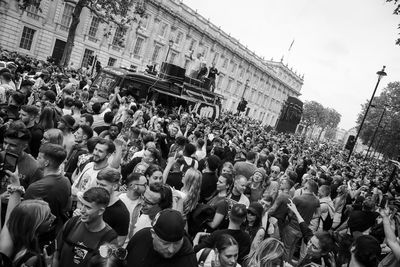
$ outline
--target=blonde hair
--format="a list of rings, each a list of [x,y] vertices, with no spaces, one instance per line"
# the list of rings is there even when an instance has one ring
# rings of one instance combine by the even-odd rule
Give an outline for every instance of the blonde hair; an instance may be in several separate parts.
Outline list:
[[[57,144],[62,146],[63,144],[63,135],[62,131],[56,128],[51,128],[53,129],[49,129],[46,131],[44,132],[48,134],[48,142],[53,144]]]
[[[284,247],[283,243],[277,239],[273,238],[268,238],[261,242],[256,249],[250,252],[246,258],[247,266],[252,267],[269,267],[276,266],[276,261],[280,261],[283,266]]]
[[[193,210],[196,206],[199,200],[200,196],[200,189],[202,181],[202,176],[201,172],[193,168],[191,168],[187,170],[183,179],[184,183],[182,190],[183,192],[187,193],[187,196],[184,201],[183,206],[183,215],[186,215]]]

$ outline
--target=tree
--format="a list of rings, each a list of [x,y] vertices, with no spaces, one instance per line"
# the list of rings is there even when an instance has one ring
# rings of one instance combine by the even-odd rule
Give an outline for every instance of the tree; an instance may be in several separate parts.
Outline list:
[[[386,2],[392,3],[396,6],[393,12],[394,15],[400,15],[400,1],[398,0],[386,0]],[[396,45],[400,45],[400,39],[399,37],[396,41]],[[400,23],[398,26],[399,30],[400,28]]]
[[[392,82],[394,83],[389,83],[379,96],[374,97],[372,104],[364,123],[363,127],[360,132],[360,140],[366,145],[370,145],[372,142],[372,148],[390,158],[396,157],[399,155],[400,143],[400,88],[400,82]],[[362,106],[361,112],[359,113],[357,121],[358,128],[361,122],[368,104],[368,100]],[[378,125],[379,120],[383,113],[382,121],[379,126]],[[374,141],[372,139],[376,130],[377,132]]]
[[[126,28],[129,27],[131,21],[137,20],[135,16],[137,15],[141,17],[145,16],[145,5],[144,0],[63,0],[66,2],[76,4],[72,15],[72,19],[68,34],[67,40],[63,55],[60,64],[65,67],[68,66],[75,40],[76,31],[80,21],[81,12],[85,8],[89,9],[95,16],[99,18],[101,22],[108,24],[115,24],[123,29],[122,32],[126,32]],[[30,6],[40,7],[41,0],[17,0],[19,4],[20,9],[24,10]]]
[[[306,101],[303,107],[303,112],[301,122],[305,127],[304,131],[305,135],[311,125],[313,130],[319,123],[322,119],[324,107],[319,103],[315,101]]]
[[[320,120],[318,123],[318,124],[321,128],[318,138],[318,140],[319,140],[323,132],[328,129],[331,130],[336,129],[341,119],[341,114],[336,111],[335,109],[331,108],[324,108],[324,110],[322,116],[320,116]]]

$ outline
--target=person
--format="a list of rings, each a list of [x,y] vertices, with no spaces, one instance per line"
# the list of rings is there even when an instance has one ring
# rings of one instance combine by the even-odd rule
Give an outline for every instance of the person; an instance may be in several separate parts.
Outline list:
[[[181,207],[178,208],[182,213],[183,218],[186,220],[187,215],[194,210],[198,203],[200,195],[200,188],[202,177],[201,172],[193,168],[191,168],[186,171],[182,181],[183,185],[182,189],[177,193],[180,195],[180,199]]]
[[[313,194],[317,193],[318,186],[315,181],[309,180],[305,185],[303,189],[303,194],[293,199],[293,203],[295,204],[307,227],[308,227],[312,218],[314,214],[318,212],[320,204],[318,198]],[[300,227],[296,217],[291,217],[288,224],[283,228],[282,235],[282,240],[285,246],[285,251],[286,261],[290,262],[292,260],[295,247],[293,244],[297,244],[301,237],[302,236]]]
[[[243,227],[248,234],[249,234],[251,242],[251,251],[257,248],[259,244],[263,241],[267,233],[266,234],[266,229],[262,226],[263,207],[260,203],[256,202],[252,202],[248,208],[247,213],[247,217]]]
[[[195,245],[194,250],[196,253],[204,248],[212,248],[215,246],[216,242],[220,236],[224,234],[228,234],[235,238],[239,245],[238,261],[241,265],[245,257],[249,253],[251,244],[250,237],[248,233],[241,229],[241,227],[245,220],[247,215],[247,211],[246,207],[242,204],[234,204],[229,214],[229,224],[227,229],[217,230],[210,234],[209,233],[199,232],[193,240],[193,244]],[[201,240],[200,242],[200,237],[205,237]]]
[[[148,185],[153,184],[162,184],[163,182],[163,174],[162,170],[160,166],[155,164],[151,164],[146,170],[144,174],[146,176],[148,183]]]
[[[46,131],[55,127],[56,125],[56,118],[54,110],[50,107],[44,107],[41,111],[39,118],[38,125],[44,130],[42,131]]]
[[[58,233],[56,252],[54,253],[52,267],[58,267],[87,266],[92,257],[94,256],[101,245],[105,243],[115,243],[117,238],[117,233],[107,224],[103,221],[103,215],[110,200],[110,196],[106,189],[99,187],[91,187],[83,193],[78,194],[80,215],[73,217],[65,223],[64,228]]]
[[[36,106],[30,105],[24,105],[21,107],[20,114],[20,120],[25,124],[31,135],[31,139],[30,139],[27,152],[31,154],[34,158],[36,158],[39,152],[40,144],[41,140],[43,137],[43,130],[40,126],[40,125],[36,123],[36,120],[39,114],[39,110]]]
[[[248,189],[245,191],[249,191],[250,195],[249,201],[252,202],[257,201],[262,197],[264,190],[264,183],[266,176],[266,172],[264,168],[257,168],[253,175],[250,178],[250,184],[248,185]]]
[[[242,162],[240,161],[235,163],[234,167],[234,171],[236,175],[241,175],[245,176],[248,181],[252,175],[253,175],[257,168],[256,164],[257,154],[256,152],[251,151],[246,154],[246,161]]]
[[[331,187],[327,185],[323,185],[319,187],[318,193],[320,204],[320,210],[321,212],[318,229],[328,231],[332,226],[334,215],[334,203],[330,197]]]
[[[210,200],[211,198],[215,193],[217,189],[217,183],[218,179],[217,172],[221,164],[221,161],[219,157],[215,155],[211,155],[207,158],[206,159],[205,164],[205,168],[202,173],[202,182],[200,192],[200,198],[199,202],[204,203]]]
[[[67,153],[67,155],[69,155],[71,151],[74,144],[74,136],[72,132],[75,122],[74,118],[70,115],[63,115],[58,123],[58,127],[57,128],[61,130],[63,133],[63,144],[66,149]]]
[[[235,178],[234,185],[232,191],[230,195],[230,199],[231,199],[236,203],[244,204],[247,208],[249,206],[250,202],[248,198],[244,195],[244,192],[246,188],[247,184],[247,180],[245,176],[241,175],[237,175]]]
[[[26,189],[29,185],[43,177],[43,174],[39,167],[38,162],[29,154],[24,151],[28,146],[30,138],[30,134],[29,131],[24,124],[20,121],[16,121],[11,123],[9,127],[6,131],[4,136],[3,147],[4,151],[0,153],[1,161],[2,163],[7,152],[14,154],[18,157],[17,166],[17,172],[19,177],[21,181],[21,185]]]
[[[24,200],[33,199],[44,199],[49,205],[52,213],[56,219],[56,225],[54,232],[59,231],[66,220],[66,213],[70,210],[71,198],[71,185],[67,178],[60,172],[60,166],[66,157],[66,150],[61,146],[56,144],[46,143],[40,147],[39,154],[37,159],[39,166],[43,171],[43,178],[29,185],[24,196]],[[56,236],[56,233],[51,240],[53,240]]]
[[[86,114],[82,114],[79,121],[79,126],[87,125],[88,126],[92,128],[93,120],[93,115],[88,113],[84,113]]]
[[[287,205],[289,203],[290,195],[289,193],[294,184],[292,183],[294,182],[289,179],[283,179],[280,186],[280,191],[277,198],[276,199],[271,206],[268,211],[269,216],[276,218],[278,221],[278,227],[281,234],[285,225],[285,219],[286,219],[289,212]]]
[[[127,266],[144,267],[150,266],[157,267],[197,267],[197,261],[190,242],[184,233],[185,223],[179,211],[171,209],[165,209],[157,214],[151,226],[143,229],[136,233],[129,242],[127,248],[128,253],[127,260]]]
[[[210,69],[209,70],[208,77],[210,80],[210,90],[213,92],[215,90],[216,86],[215,82],[216,80],[216,75],[219,75],[218,69],[215,66],[215,62],[212,62],[212,65]]]
[[[127,187],[127,191],[119,196],[120,200],[124,203],[128,210],[130,218],[129,223],[128,238],[125,239],[124,247],[126,247],[129,241],[129,239],[133,234],[134,225],[133,224],[133,216],[135,208],[139,205],[142,205],[141,197],[142,197],[146,189],[147,183],[147,179],[143,174],[137,173],[131,173],[127,178],[125,182]]]
[[[355,267],[377,267],[379,263],[379,260],[381,252],[381,248],[379,243],[373,236],[367,235],[361,235],[355,240],[351,248],[351,259],[348,266]]]
[[[108,160],[111,155],[115,150],[115,146],[113,142],[109,140],[103,139],[98,139],[94,148],[92,162],[88,163],[78,175],[72,177],[73,182],[72,189],[72,193],[73,199],[77,199],[76,198],[78,192],[83,192],[88,189],[92,187],[96,186],[96,179],[98,172],[108,166]]]
[[[122,245],[125,241],[126,237],[128,233],[129,223],[130,219],[128,210],[124,203],[119,198],[119,194],[118,189],[121,176],[118,170],[114,169],[110,167],[108,167],[101,170],[97,175],[97,186],[102,187],[106,189],[110,195],[110,200],[108,205],[103,215],[103,220],[112,228],[113,228],[118,235],[118,245]]]
[[[282,242],[275,238],[268,238],[263,240],[255,250],[252,250],[246,258],[244,266],[251,267],[261,267],[280,266],[284,266],[284,246]]]
[[[61,130],[54,128],[50,129],[49,129],[44,132],[43,137],[41,141],[41,144],[49,143],[61,145],[63,146],[63,134]]]
[[[55,218],[52,214],[48,203],[42,200],[25,200],[13,208],[10,212],[9,218],[2,230],[0,234],[0,255],[12,262],[12,266],[20,267],[25,266],[33,266],[37,267],[48,266],[46,259],[40,255],[44,252],[39,248],[38,241],[40,235],[47,232],[51,228]],[[10,195],[18,194],[20,199],[22,192],[15,186]]]
[[[82,125],[75,131],[74,136],[75,143],[69,155],[68,155],[64,169],[68,178],[71,179],[73,173],[77,167],[79,156],[88,153],[87,145],[87,141],[91,138],[93,137],[93,131],[90,127],[86,125]]]
[[[205,248],[196,253],[197,261],[198,259],[199,266],[206,267],[220,266],[223,267],[241,267],[241,265],[237,263],[238,255],[238,251],[239,249],[237,241],[231,236],[227,234],[222,234],[224,235],[219,236],[217,240],[215,245],[215,249]]]

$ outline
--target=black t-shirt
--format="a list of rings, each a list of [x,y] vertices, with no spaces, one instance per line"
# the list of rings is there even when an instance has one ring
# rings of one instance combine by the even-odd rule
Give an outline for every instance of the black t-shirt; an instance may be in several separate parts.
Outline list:
[[[126,236],[128,233],[129,224],[130,220],[129,212],[124,203],[120,200],[119,200],[112,205],[106,208],[106,209],[103,215],[103,219],[118,235],[119,236]]]
[[[124,166],[121,166],[121,171],[122,179],[124,180],[131,174],[138,163],[142,161],[142,157],[134,157],[129,163]]]
[[[29,130],[31,134],[31,138],[29,144],[28,151],[32,156],[36,158],[38,156],[40,145],[41,147],[41,139],[42,141],[44,131],[43,131],[42,127],[37,124],[35,124],[35,125],[27,129]]]
[[[208,78],[215,79],[217,74],[218,74],[218,70],[216,68],[212,67],[209,69],[209,71]]]
[[[239,202],[239,201],[241,197],[240,193],[239,195],[236,195],[232,193],[231,195],[231,199],[237,202]]]
[[[216,186],[218,179],[218,178],[215,172],[204,172],[202,176],[202,180],[200,192],[200,202],[205,203],[207,199],[211,197],[214,193],[216,190]]]
[[[152,228],[144,228],[136,233],[131,239],[128,244],[127,249],[128,254],[127,257],[127,266],[142,267],[197,267],[197,260],[191,244],[189,240],[185,236],[181,249],[172,257],[167,259],[154,250],[153,246],[153,242],[150,230]]]
[[[183,188],[182,177],[182,172],[169,172],[166,182],[166,184],[167,184],[172,187],[176,189],[177,190],[181,190],[182,186]]]

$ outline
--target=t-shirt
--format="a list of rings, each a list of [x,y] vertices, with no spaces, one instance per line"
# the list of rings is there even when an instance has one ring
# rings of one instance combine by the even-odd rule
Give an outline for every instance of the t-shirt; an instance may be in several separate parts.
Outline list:
[[[78,192],[83,192],[92,187],[96,186],[96,180],[98,172],[102,169],[94,170],[94,162],[91,162],[86,165],[82,171],[78,176],[73,183],[72,188],[72,196],[76,196]]]
[[[202,174],[202,180],[200,192],[200,202],[204,202],[213,195],[216,190],[216,186],[218,179],[217,174],[216,176],[215,172],[206,172]]]
[[[183,238],[183,242],[182,246],[178,252],[170,258],[165,258],[153,249],[153,240],[151,235],[150,228],[145,228],[140,231],[135,235],[131,239],[127,247],[127,266],[142,267],[196,267],[198,266],[195,254],[189,240],[185,237]]]
[[[103,215],[103,219],[110,227],[114,229],[118,236],[126,236],[128,233],[129,223],[130,219],[129,212],[124,203],[119,199],[112,205],[107,207]]]
[[[319,207],[320,206],[319,199],[316,197],[311,193],[304,192],[301,196],[295,197],[293,200],[293,202],[296,206],[306,225],[309,225],[311,220],[312,219],[315,212]],[[299,224],[295,216],[293,216],[289,223],[289,224],[292,228],[300,230]]]
[[[37,162],[30,154],[25,153],[24,152],[18,160],[17,166],[18,172],[20,178],[21,184],[26,189],[27,189],[29,185],[36,181],[41,179],[43,177],[43,173],[39,168],[39,166]]]
[[[287,205],[290,201],[289,202],[290,197],[289,194],[285,193],[286,192],[281,192],[278,196],[275,201],[274,206],[276,206],[275,210],[271,212],[269,212],[269,215],[276,218],[278,220],[278,224],[280,228],[283,227],[284,222],[289,210],[287,206]]]
[[[166,182],[166,184],[167,184],[172,187],[176,189],[176,190],[180,190],[183,186],[182,179],[182,172],[169,172]]]
[[[33,124],[35,125],[27,129],[31,132],[31,138],[29,144],[29,152],[32,156],[37,157],[43,136],[43,129],[37,124]]]
[[[129,213],[129,220],[128,237],[129,237],[133,235],[134,234],[129,232],[133,231],[132,221],[133,219],[133,212],[135,208],[138,204],[140,200],[140,198],[136,199],[137,200],[132,200],[128,198],[126,193],[124,193],[119,196],[120,199],[125,205],[126,206]],[[130,238],[126,238],[124,248],[128,244],[129,240],[129,239]]]
[[[33,183],[28,187],[24,196],[24,199],[42,199],[48,203],[50,207],[52,214],[59,218],[66,210],[71,194],[71,185],[68,179],[61,175],[53,174],[55,175],[49,175],[44,177],[40,180]]]
[[[116,242],[117,235],[113,229],[107,224],[101,231],[95,232],[91,232],[87,229],[85,225],[79,218],[76,223],[72,228],[69,233],[66,233],[66,241],[63,237],[63,232],[65,228],[60,232],[57,238],[57,244],[60,244],[60,250],[59,267],[71,267],[75,266],[84,267],[88,266],[88,262],[93,254],[92,251],[96,251],[102,244],[107,243]],[[70,219],[74,220],[75,218]]]

